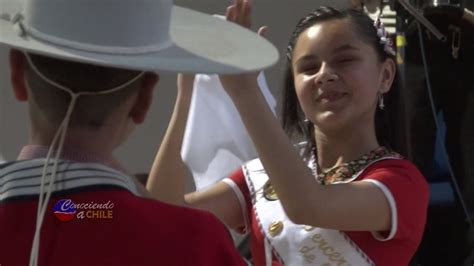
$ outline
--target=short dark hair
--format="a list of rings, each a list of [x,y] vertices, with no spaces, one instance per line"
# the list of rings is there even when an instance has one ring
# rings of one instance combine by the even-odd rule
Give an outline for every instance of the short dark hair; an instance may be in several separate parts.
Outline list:
[[[140,71],[128,70],[94,65],[63,60],[34,54],[29,54],[30,59],[41,73],[49,79],[57,83],[69,88],[74,92],[107,90],[120,85],[135,77],[140,74]],[[71,117],[70,123],[70,127],[80,127],[94,129],[100,128],[110,114],[116,107],[121,105],[133,92],[137,91],[137,87],[138,80],[126,88],[109,94],[79,97]],[[46,82],[34,72],[31,66],[28,66],[26,79],[30,85],[33,99],[38,108],[47,118],[52,124],[59,124],[63,119],[71,99],[70,95],[66,92]]]
[[[373,47],[380,62],[384,62],[388,57],[396,62],[394,56],[389,54],[384,51],[384,46],[380,42],[373,20],[367,15],[361,11],[353,9],[347,9],[339,10],[335,8],[322,6],[310,13],[299,21],[291,37],[287,50],[287,63],[284,74],[284,80],[282,94],[281,113],[282,125],[288,136],[296,142],[301,141],[306,141],[305,156],[309,156],[311,152],[316,146],[314,138],[314,129],[312,124],[304,122],[305,117],[295,91],[293,72],[291,62],[294,48],[299,37],[305,30],[317,24],[332,20],[343,19],[349,19],[352,25],[363,41]],[[375,116],[375,125],[377,138],[380,144],[391,147],[397,146],[390,133],[389,127],[391,118],[387,111],[377,110]],[[398,100],[398,75],[396,75],[390,91],[384,95],[385,104],[388,109],[392,109],[396,100]]]

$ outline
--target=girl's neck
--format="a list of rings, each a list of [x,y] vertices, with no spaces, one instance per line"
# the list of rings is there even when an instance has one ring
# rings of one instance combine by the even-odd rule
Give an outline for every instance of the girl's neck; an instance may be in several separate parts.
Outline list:
[[[315,128],[315,137],[317,154],[316,154],[319,167],[324,171],[332,168],[343,163],[358,159],[365,154],[379,147],[375,134],[375,129],[347,130],[342,130],[338,132],[343,132],[345,133],[337,134],[325,134],[317,128]]]

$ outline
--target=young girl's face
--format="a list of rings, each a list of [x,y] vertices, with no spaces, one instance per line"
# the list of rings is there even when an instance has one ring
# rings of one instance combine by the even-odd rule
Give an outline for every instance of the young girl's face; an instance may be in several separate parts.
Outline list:
[[[331,130],[364,125],[373,121],[379,93],[388,91],[394,74],[394,67],[390,68],[391,62],[379,62],[375,49],[366,43],[350,23],[349,19],[336,19],[314,25],[306,30],[299,36],[293,52],[292,61],[293,72],[297,97],[306,116],[321,130],[327,129]]]

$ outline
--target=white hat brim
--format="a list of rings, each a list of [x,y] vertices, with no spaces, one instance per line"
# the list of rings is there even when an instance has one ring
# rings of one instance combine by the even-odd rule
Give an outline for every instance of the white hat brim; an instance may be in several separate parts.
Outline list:
[[[20,36],[17,29],[8,21],[0,19],[0,43],[15,48],[29,52],[67,60],[128,69],[153,71],[160,70],[179,72],[200,73],[210,73],[229,74],[254,71],[266,68],[274,64],[278,59],[278,53],[276,49],[269,41],[245,28],[212,16],[178,6],[173,6],[170,27],[170,33],[173,44],[169,47],[153,53],[122,55],[91,52],[71,48],[38,40],[28,36],[24,37]]]

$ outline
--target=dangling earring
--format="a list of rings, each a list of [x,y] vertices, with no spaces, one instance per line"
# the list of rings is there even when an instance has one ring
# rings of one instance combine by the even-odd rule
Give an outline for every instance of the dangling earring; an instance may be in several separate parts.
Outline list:
[[[307,125],[311,124],[311,121],[307,118],[306,118],[302,121]]]
[[[378,103],[380,109],[383,110],[384,110],[385,107],[384,102],[383,95],[382,92],[379,96]]]

